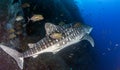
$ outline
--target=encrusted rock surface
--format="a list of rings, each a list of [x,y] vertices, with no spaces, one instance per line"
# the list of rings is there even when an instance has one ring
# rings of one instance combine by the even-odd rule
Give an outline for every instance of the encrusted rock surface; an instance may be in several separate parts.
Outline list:
[[[68,70],[69,68],[62,58],[58,55],[54,55],[51,53],[45,53],[40,55],[36,58],[32,58],[32,57],[25,59],[24,65],[24,69],[22,70]],[[15,60],[10,56],[0,49],[0,70],[20,70],[20,69],[17,64]]]

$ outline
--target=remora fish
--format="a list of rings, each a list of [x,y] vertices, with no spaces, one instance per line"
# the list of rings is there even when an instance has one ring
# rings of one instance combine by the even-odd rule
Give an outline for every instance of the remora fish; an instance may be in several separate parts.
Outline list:
[[[46,52],[51,52],[55,53],[66,47],[68,47],[70,45],[74,44],[83,40],[88,40],[94,48],[94,42],[92,38],[88,35],[91,31],[93,29],[89,26],[84,25],[82,26],[77,28],[69,27],[65,28],[63,25],[63,27],[57,26],[53,24],[49,23],[46,23],[45,26],[46,32],[46,36],[42,39],[36,43],[34,44],[28,44],[29,47],[33,47],[28,50],[28,51],[21,53],[13,49],[3,45],[0,45],[1,48],[8,54],[15,59],[18,65],[21,69],[23,69],[24,59],[25,58],[29,57],[33,56],[31,57],[36,57],[40,54]],[[55,32],[57,32],[55,31],[62,32],[63,36],[61,39],[53,39],[49,37],[49,35]]]

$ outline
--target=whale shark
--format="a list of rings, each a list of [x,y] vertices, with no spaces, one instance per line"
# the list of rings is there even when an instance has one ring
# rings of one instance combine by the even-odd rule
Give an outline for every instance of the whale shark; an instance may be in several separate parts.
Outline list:
[[[0,44],[0,48],[3,50],[13,58],[17,63],[20,69],[23,69],[24,67],[24,58],[32,57],[35,58],[42,53],[49,52],[51,52],[55,54],[61,50],[67,47],[68,47],[73,44],[77,43],[81,41],[86,40],[92,45],[93,48],[94,46],[94,42],[93,38],[89,35],[93,28],[90,26],[86,25],[82,25],[79,27],[72,27],[71,25],[67,26],[60,26],[50,23],[46,23],[45,26],[46,33],[45,37],[38,41],[39,42],[33,43],[28,43],[28,45],[30,48],[26,51],[21,53],[14,49],[9,47],[2,44]],[[58,39],[53,39],[49,36],[54,33],[56,32],[58,32],[62,33],[62,37]]]

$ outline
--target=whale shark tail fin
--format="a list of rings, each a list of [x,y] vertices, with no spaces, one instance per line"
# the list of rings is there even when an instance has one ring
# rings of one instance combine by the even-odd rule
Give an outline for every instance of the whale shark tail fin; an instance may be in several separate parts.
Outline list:
[[[6,46],[0,44],[0,48],[3,50],[13,58],[15,59],[17,63],[21,70],[22,69],[23,69],[24,60],[23,57],[20,57],[21,55],[22,54],[17,51],[13,49]]]

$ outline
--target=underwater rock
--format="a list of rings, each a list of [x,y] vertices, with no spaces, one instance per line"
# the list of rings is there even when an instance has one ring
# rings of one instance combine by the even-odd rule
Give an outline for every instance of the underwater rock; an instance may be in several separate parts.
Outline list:
[[[54,55],[51,53],[44,53],[40,55],[36,58],[31,58],[33,57],[26,59],[25,58],[25,63],[24,64],[25,68],[22,70],[69,70],[69,68],[62,58],[58,55]],[[0,66],[0,70],[4,70],[2,69],[7,70],[20,70],[20,69],[17,65],[17,63],[13,60],[15,59],[13,59],[8,55],[0,49],[0,61],[1,59]]]
[[[14,25],[18,23],[15,23],[19,20],[21,20],[21,21],[18,22],[21,22],[21,25],[24,25],[22,24],[24,20],[22,20],[21,19],[20,17],[23,17],[23,14],[24,16],[21,6],[20,8],[21,2],[21,0],[9,0],[4,2],[3,0],[0,2],[2,2],[6,5],[7,3],[6,10],[2,10],[5,12],[3,13],[8,15],[7,16],[3,16],[6,18],[5,23],[2,30],[4,30],[5,28],[6,32],[0,33],[4,36],[5,36],[7,37],[2,37],[6,39],[6,41],[1,41],[5,43],[3,44],[9,45],[11,47],[15,48],[19,48],[20,42],[21,41],[18,41],[20,37],[17,35],[21,34],[22,31],[23,33],[24,27],[22,30],[22,27],[20,31],[17,31],[16,28],[18,28]],[[17,21],[16,22],[16,18],[17,16]],[[13,44],[15,43],[18,45]],[[3,4],[2,6],[4,6]],[[18,16],[19,16],[20,16],[19,18]]]
[[[8,18],[8,11],[7,13],[8,10],[7,5],[10,3],[6,0],[1,0],[0,5],[0,42],[6,41],[7,40],[6,37],[8,36],[6,32],[8,32],[4,29],[6,28],[4,28]]]
[[[20,70],[15,61],[13,61],[15,60],[10,57],[12,56],[10,56],[4,52],[4,51],[0,49],[0,70]]]
[[[44,53],[40,55],[36,58],[34,58],[26,59],[25,65],[25,69],[28,70],[68,70],[69,68],[62,58],[58,55],[55,55],[51,53]]]
[[[4,44],[9,46],[13,48],[18,48],[20,45],[20,41],[18,36],[16,36],[15,32],[16,32],[14,24],[15,22],[15,17],[18,15],[23,15],[22,9],[18,6],[22,3],[21,2],[20,0],[1,0],[0,3],[0,15],[1,13],[0,18],[0,43],[4,43]],[[9,69],[14,70],[19,70],[15,64],[14,60],[6,54],[0,49],[0,70],[11,70]]]
[[[93,59],[97,56],[94,56],[95,54],[93,50],[91,49],[93,49],[90,44],[90,43],[86,41],[83,41],[76,44],[74,44],[70,46],[68,47],[70,48],[66,48],[57,53],[57,54],[61,56],[61,57],[72,70],[94,70],[95,66],[94,68],[96,60]]]

